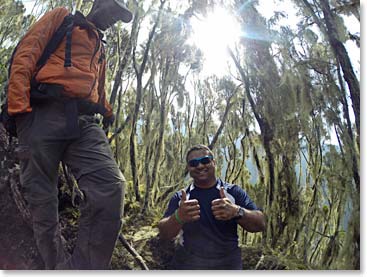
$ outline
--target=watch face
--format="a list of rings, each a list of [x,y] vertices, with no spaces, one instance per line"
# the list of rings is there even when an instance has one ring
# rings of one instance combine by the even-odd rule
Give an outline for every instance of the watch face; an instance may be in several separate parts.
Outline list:
[[[237,214],[234,219],[237,220],[242,218],[245,214],[245,209],[241,207],[240,206],[237,212]]]
[[[243,217],[245,213],[244,209],[243,208],[239,208],[238,215],[239,217]]]

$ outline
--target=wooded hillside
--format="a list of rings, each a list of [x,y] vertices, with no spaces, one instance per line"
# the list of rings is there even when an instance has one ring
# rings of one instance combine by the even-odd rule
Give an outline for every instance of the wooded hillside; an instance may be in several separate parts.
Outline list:
[[[108,69],[107,90],[116,115],[116,120],[109,136],[117,162],[127,181],[122,232],[127,241],[143,258],[151,269],[164,269],[172,251],[172,245],[166,245],[158,240],[156,225],[162,216],[173,193],[189,184],[190,180],[185,174],[185,153],[193,145],[199,143],[210,145],[217,161],[217,175],[244,188],[258,206],[262,208],[267,218],[267,230],[261,234],[240,233],[245,269],[360,269],[360,95],[359,72],[346,45],[351,44],[359,51],[360,33],[351,33],[345,23],[346,17],[360,21],[360,6],[358,1],[300,0],[290,1],[298,15],[298,22],[289,27],[283,24],[289,11],[276,12],[269,18],[261,14],[256,1],[234,0],[229,1],[201,0],[178,1],[168,0],[141,1],[131,0],[127,2],[134,13],[133,22],[127,25],[119,23],[106,32]],[[22,201],[18,172],[19,166],[16,156],[16,141],[9,145],[3,129],[1,129],[0,158],[0,268],[43,268],[33,241],[25,202]],[[202,69],[205,62],[205,51],[188,42],[193,30],[190,24],[192,18],[205,17],[214,8],[221,5],[236,17],[244,33],[237,45],[229,45],[228,60],[231,66],[225,76],[206,76]],[[15,45],[40,15],[57,6],[65,6],[72,10],[76,8],[86,14],[91,6],[91,1],[37,0],[27,14],[22,1],[4,0],[0,4],[0,86],[1,92],[6,84],[8,62]],[[71,205],[72,194],[60,173],[60,212],[66,246],[71,250],[77,226],[78,210]],[[139,269],[140,267],[123,246],[118,243],[113,258],[112,269]],[[1,93],[0,104],[6,98]]]

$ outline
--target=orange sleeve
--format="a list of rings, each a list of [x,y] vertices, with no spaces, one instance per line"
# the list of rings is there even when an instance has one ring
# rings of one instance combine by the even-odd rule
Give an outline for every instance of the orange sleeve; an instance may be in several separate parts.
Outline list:
[[[105,86],[106,70],[106,60],[104,59],[101,66],[101,73],[99,77],[99,87],[98,85],[99,103],[103,105],[104,105],[107,111],[105,115],[103,116],[108,117],[112,116],[113,113],[111,105],[109,103],[106,98]]]
[[[69,14],[68,10],[65,8],[57,8],[43,15],[30,29],[23,38],[19,44],[15,54],[11,68],[8,91],[8,111],[10,115],[32,111],[30,104],[30,82],[36,69],[36,64],[43,52],[48,42],[52,37],[54,33],[61,24],[65,16]]]

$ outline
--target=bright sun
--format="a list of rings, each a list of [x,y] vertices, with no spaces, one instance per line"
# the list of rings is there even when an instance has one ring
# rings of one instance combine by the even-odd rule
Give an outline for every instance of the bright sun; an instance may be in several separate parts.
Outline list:
[[[194,44],[203,51],[205,60],[204,62],[203,69],[204,73],[210,75],[210,74],[223,75],[229,70],[227,65],[229,56],[227,52],[227,46],[233,46],[239,39],[241,31],[239,23],[234,19],[236,18],[223,8],[216,8],[213,12],[208,14],[206,18],[200,19],[194,18],[191,22],[193,30],[192,43]]]

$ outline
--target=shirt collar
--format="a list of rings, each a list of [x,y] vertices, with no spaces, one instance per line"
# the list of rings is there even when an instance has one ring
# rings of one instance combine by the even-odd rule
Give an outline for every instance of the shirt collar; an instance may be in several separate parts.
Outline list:
[[[219,190],[222,185],[223,187],[223,181],[222,183],[221,179],[217,178],[216,181],[216,188]],[[189,187],[189,190],[188,191],[190,192],[196,188],[195,184],[193,183],[195,182],[192,182]]]

